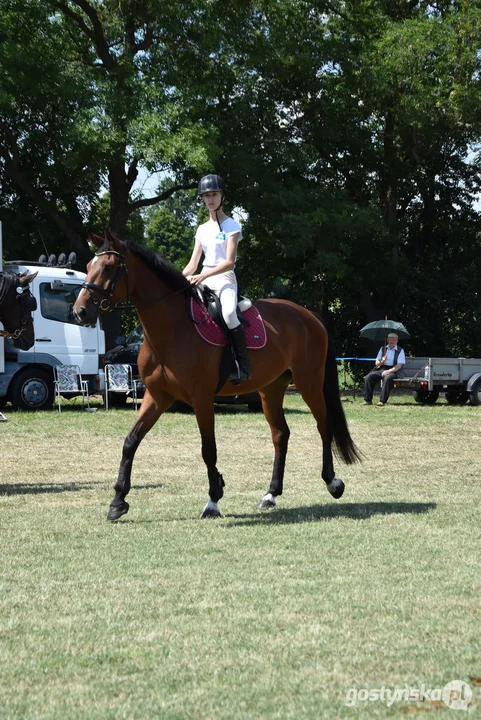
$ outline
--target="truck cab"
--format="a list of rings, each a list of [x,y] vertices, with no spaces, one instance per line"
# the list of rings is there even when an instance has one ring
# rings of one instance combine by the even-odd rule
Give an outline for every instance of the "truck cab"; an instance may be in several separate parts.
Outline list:
[[[77,324],[73,316],[72,309],[86,276],[68,265],[61,266],[19,261],[5,263],[4,269],[16,273],[39,273],[29,286],[37,302],[37,309],[33,314],[35,343],[29,351],[16,350],[10,340],[5,340],[3,373],[0,364],[0,404],[11,401],[14,406],[26,410],[35,410],[51,408],[54,400],[54,383],[53,368],[57,365],[78,365],[83,379],[89,381],[89,393],[102,392],[104,385],[104,375],[100,368],[105,349],[105,335],[98,319],[95,327],[84,327]],[[3,350],[0,343],[0,355]]]

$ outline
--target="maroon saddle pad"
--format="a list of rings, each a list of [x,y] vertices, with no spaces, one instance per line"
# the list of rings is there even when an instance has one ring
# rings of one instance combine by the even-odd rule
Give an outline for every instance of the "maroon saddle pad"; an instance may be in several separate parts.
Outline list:
[[[227,340],[224,331],[211,317],[206,307],[201,303],[193,298],[191,298],[191,314],[196,322],[195,327],[199,335],[208,343],[219,346],[223,346],[227,344]],[[259,349],[264,347],[266,343],[266,333],[263,321],[257,309],[252,305],[248,310],[242,313],[242,316],[249,322],[244,324],[244,328],[246,340],[246,345],[248,349]]]

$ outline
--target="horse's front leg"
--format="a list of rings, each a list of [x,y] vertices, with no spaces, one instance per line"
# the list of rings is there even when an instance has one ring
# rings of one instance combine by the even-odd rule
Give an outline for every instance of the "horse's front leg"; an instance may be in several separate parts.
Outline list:
[[[270,426],[272,439],[275,451],[274,462],[271,481],[267,494],[260,500],[258,509],[269,509],[276,506],[276,497],[282,495],[283,489],[283,482],[288,444],[290,433],[283,411],[283,401],[286,390],[291,378],[290,373],[285,373],[272,383],[259,391],[261,396],[264,414]]]
[[[202,457],[207,467],[209,483],[209,500],[205,506],[200,518],[212,518],[221,516],[217,503],[223,496],[224,481],[216,466],[217,459],[217,455],[215,435],[215,424],[213,399],[207,399],[207,400],[193,406],[201,436],[202,446]]]
[[[131,488],[131,475],[134,456],[141,441],[150,430],[163,412],[169,407],[173,399],[170,395],[163,395],[155,401],[147,389],[134,425],[125,439],[123,447],[122,458],[119,470],[118,478],[114,487],[115,495],[108,512],[107,519],[113,522],[129,511],[129,505],[125,499]]]

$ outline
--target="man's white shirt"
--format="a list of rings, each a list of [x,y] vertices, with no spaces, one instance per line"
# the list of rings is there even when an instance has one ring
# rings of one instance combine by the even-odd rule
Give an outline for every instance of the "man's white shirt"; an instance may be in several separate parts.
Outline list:
[[[398,346],[396,345],[391,350],[388,346],[386,353],[386,358],[385,365],[390,366],[395,366],[394,357]],[[404,364],[406,363],[405,354],[403,349],[401,349],[398,356],[397,363]],[[378,353],[376,360],[380,361],[382,359],[384,352],[384,347],[381,347]]]

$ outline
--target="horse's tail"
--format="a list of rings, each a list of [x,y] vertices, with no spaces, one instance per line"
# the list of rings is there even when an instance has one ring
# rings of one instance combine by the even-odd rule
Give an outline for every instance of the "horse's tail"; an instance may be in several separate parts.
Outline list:
[[[346,464],[352,464],[361,460],[361,454],[354,442],[350,434],[344,412],[340,397],[338,375],[338,369],[336,359],[333,351],[331,339],[329,339],[325,368],[325,374],[323,391],[327,409],[327,415],[329,430],[332,435],[337,451]]]

